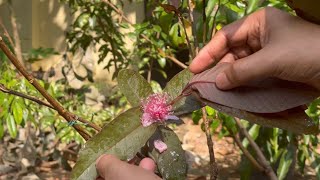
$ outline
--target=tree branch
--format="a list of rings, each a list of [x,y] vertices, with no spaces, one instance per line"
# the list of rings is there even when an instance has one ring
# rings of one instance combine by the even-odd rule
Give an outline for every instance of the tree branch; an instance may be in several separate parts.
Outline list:
[[[194,25],[192,24],[194,24],[194,20],[193,11],[194,8],[191,4],[190,0],[187,0],[189,11],[189,19],[192,26],[192,32],[194,39],[195,54],[197,54],[199,50],[199,45],[196,33],[196,29]]]
[[[188,47],[191,55],[191,59],[193,59],[195,57],[195,53],[193,48],[192,47],[190,40],[187,33],[185,24],[183,20],[183,18],[180,12],[178,13],[177,13],[179,21],[182,25],[184,30],[185,35]]]
[[[12,47],[14,47],[14,43],[12,39],[7,30],[3,24],[2,18],[0,16],[0,25],[4,32],[4,37],[5,35],[8,39]]]
[[[213,38],[214,34],[215,36],[216,30],[216,24],[217,26],[216,19],[217,15],[220,8],[221,2],[220,0],[219,0],[217,5],[215,5],[214,10],[214,15],[213,19],[214,17],[213,22],[215,24],[213,24],[211,32],[211,38]]]
[[[232,131],[228,128],[229,133],[231,134],[235,141],[235,143],[236,143],[243,153],[247,158],[254,166],[257,169],[262,172],[264,171],[264,167],[260,165],[247,149],[245,148],[241,142],[240,138],[236,135],[232,133]]]
[[[276,180],[278,179],[275,173],[270,165],[270,164],[265,157],[259,147],[255,142],[247,131],[242,125],[240,121],[240,119],[236,118],[235,117],[235,121],[238,127],[242,133],[248,140],[253,149],[256,153],[259,161],[263,166],[265,170],[264,170],[267,175],[269,176],[270,180]]]
[[[38,99],[35,97],[25,94],[19,92],[14,90],[9,89],[2,84],[0,82],[0,90],[1,92],[13,95],[26,99],[30,100],[40,105],[43,105],[54,110],[56,110],[52,105],[45,101]],[[78,120],[79,121],[83,123],[88,125],[90,127],[94,129],[98,132],[101,131],[101,128],[95,124],[91,122],[79,117]]]
[[[169,59],[175,63],[179,66],[184,69],[188,68],[187,67],[184,63],[181,62],[173,56],[168,55],[164,56]]]
[[[206,11],[205,13],[206,5],[206,0],[202,0],[203,4],[202,16],[203,20],[203,46],[205,45],[206,41],[207,33],[206,18]]]
[[[26,71],[26,70],[20,62],[12,53],[3,41],[2,37],[0,35],[0,49],[5,53],[8,58],[21,74],[42,94],[45,98],[55,109],[66,121],[70,123],[76,120],[77,116],[67,111],[49,94],[38,82],[31,74]],[[72,125],[78,133],[86,140],[90,139],[92,137],[91,136],[84,128],[77,124]]]
[[[210,180],[216,180],[218,176],[218,169],[217,165],[215,161],[215,158],[213,146],[213,142],[211,137],[209,121],[207,118],[207,112],[204,106],[202,109],[202,113],[205,126],[205,132],[207,140],[208,150],[209,148],[210,162]]]

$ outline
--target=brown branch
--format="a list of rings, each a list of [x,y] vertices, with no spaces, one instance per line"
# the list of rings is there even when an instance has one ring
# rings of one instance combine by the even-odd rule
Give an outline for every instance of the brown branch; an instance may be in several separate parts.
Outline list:
[[[257,161],[251,154],[243,145],[241,142],[240,137],[239,139],[238,135],[233,134],[231,130],[228,128],[229,133],[230,133],[235,141],[235,142],[241,150],[243,153],[247,158],[253,165],[256,169],[262,172],[264,171],[264,167],[260,165]]]
[[[122,10],[117,8],[113,3],[108,0],[101,0],[113,9],[116,13],[120,15],[122,19],[128,23],[132,28],[134,24],[135,23],[133,23],[125,16],[123,11]],[[164,56],[168,58],[171,60],[179,66],[183,68],[187,68],[187,66],[177,59],[176,58],[172,58],[172,56],[166,55]],[[141,37],[150,43],[153,44],[151,40],[146,36],[144,34],[140,34]],[[161,48],[157,49],[159,53],[164,52],[160,49]]]
[[[214,17],[213,22],[215,24],[213,24],[211,32],[211,38],[213,38],[214,34],[215,36],[216,30],[216,24],[217,26],[216,19],[217,15],[220,8],[221,2],[220,0],[219,0],[217,5],[215,5],[214,10],[214,15],[213,19]]]
[[[167,55],[166,54],[166,58],[170,59],[172,61],[182,68],[185,69],[188,67],[183,63],[181,62],[173,56]]]
[[[5,38],[6,36],[7,38],[8,39],[10,44],[11,44],[12,47],[14,47],[14,43],[12,39],[7,30],[3,24],[2,18],[0,16],[0,25],[3,30]]]
[[[39,104],[39,105],[43,105],[52,109],[54,109],[54,107],[50,104],[42,100],[38,99],[35,97],[21,93],[13,90],[9,89],[2,84],[0,82],[0,91],[4,93],[10,94],[21,97],[22,98],[30,100],[35,102]]]
[[[42,105],[43,105],[54,110],[56,110],[52,105],[45,101],[38,99],[35,97],[25,94],[19,92],[14,90],[9,89],[2,84],[0,82],[0,91],[4,93],[10,94],[26,99],[30,100],[37,103],[37,104]],[[86,124],[90,127],[94,129],[98,132],[101,131],[101,128],[95,124],[91,122],[79,117],[78,120],[79,121],[85,124]]]
[[[207,33],[206,18],[207,20],[206,15],[206,11],[205,13],[206,5],[206,0],[202,0],[203,4],[202,17],[203,15],[202,19],[203,17],[203,46],[204,46],[206,42]]]
[[[77,117],[73,114],[67,111],[49,94],[39,83],[31,74],[26,71],[26,70],[17,58],[11,52],[3,41],[2,37],[0,35],[0,47],[5,54],[12,63],[23,76],[41,93],[44,97],[55,109],[67,122],[73,122]],[[92,137],[91,136],[84,128],[77,124],[73,125],[73,126],[78,133],[86,140],[90,139]]]
[[[217,165],[215,161],[215,158],[213,146],[213,142],[211,137],[209,121],[207,118],[207,112],[204,106],[202,109],[203,118],[205,126],[205,132],[207,140],[208,150],[209,148],[210,162],[210,180],[216,180],[218,176],[218,169]]]
[[[235,117],[235,121],[240,130],[240,131],[248,140],[253,149],[256,153],[259,161],[263,166],[265,170],[264,170],[267,175],[268,175],[270,180],[276,180],[278,179],[275,173],[270,165],[270,164],[265,157],[259,147],[255,142],[247,131],[242,125],[240,121],[240,119],[236,118]]]
[[[190,0],[187,0],[189,11],[189,18],[192,28],[192,32],[194,40],[195,54],[197,54],[199,50],[199,45],[196,33],[196,29],[194,25],[192,24],[194,24],[194,20],[193,11],[194,7],[191,6]]]
[[[192,60],[195,56],[195,53],[193,48],[192,48],[190,40],[187,33],[185,23],[184,23],[182,15],[180,13],[176,14],[178,15],[179,22],[180,22],[184,30],[185,35],[188,47],[190,52],[191,58]]]

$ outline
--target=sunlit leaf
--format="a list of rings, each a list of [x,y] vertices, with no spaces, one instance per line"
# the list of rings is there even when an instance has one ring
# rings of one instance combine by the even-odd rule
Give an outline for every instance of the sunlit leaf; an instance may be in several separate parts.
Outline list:
[[[17,135],[17,128],[14,118],[12,114],[8,114],[6,117],[6,122],[9,133],[12,138],[15,138]]]
[[[16,123],[20,125],[23,119],[23,110],[19,102],[18,101],[14,101],[12,108],[13,115]]]
[[[95,165],[96,159],[103,154],[112,154],[123,160],[127,160],[133,158],[140,149],[143,146],[156,130],[156,124],[148,127],[142,127],[140,120],[141,112],[140,108],[133,108],[118,116],[110,123],[105,126],[98,134],[93,137],[88,141],[86,143],[82,150],[80,151],[78,160],[72,172],[72,179],[90,180],[94,180],[97,176]]]
[[[152,89],[150,85],[147,81],[147,80],[142,77],[139,73],[133,70],[126,69],[122,69],[119,73],[117,78],[119,87],[121,92],[124,94],[132,106],[139,106],[142,100],[148,96],[153,93]]]
[[[169,81],[163,91],[167,93],[170,96],[171,100],[172,100],[181,94],[182,91],[192,77],[192,73],[187,69],[184,70],[180,72]],[[177,115],[194,112],[193,111],[201,108],[202,106],[199,101],[195,98],[191,96],[189,96],[183,98],[176,103],[174,105],[174,113]]]
[[[279,180],[283,180],[286,176],[288,172],[294,157],[293,158],[293,153],[289,150],[287,150],[283,152],[281,157],[279,166],[277,170],[277,175]]]
[[[249,130],[248,132],[250,136],[251,136],[253,140],[257,140],[255,139],[257,138],[259,134],[260,126],[256,124],[254,124]],[[245,148],[247,148],[249,144],[249,142],[247,138],[245,138],[242,143]]]
[[[247,0],[248,6],[247,4],[246,13],[249,14],[251,13],[258,8],[260,1],[261,0]]]

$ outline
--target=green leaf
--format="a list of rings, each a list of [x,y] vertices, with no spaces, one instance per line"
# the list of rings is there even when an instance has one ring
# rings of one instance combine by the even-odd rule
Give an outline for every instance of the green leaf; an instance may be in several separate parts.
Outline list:
[[[215,117],[216,113],[216,111],[212,108],[209,106],[207,106],[205,107],[207,112],[208,116]]]
[[[150,139],[149,144],[152,149],[151,155],[155,161],[157,165],[159,171],[162,176],[163,179],[170,180],[182,180],[186,179],[187,171],[187,164],[184,151],[182,148],[181,143],[175,132],[171,130],[172,129],[163,126],[159,126],[154,136]],[[156,149],[155,151],[153,144],[154,140],[159,139],[159,138],[168,146],[167,150],[160,154]]]
[[[160,58],[157,60],[159,65],[160,65],[161,68],[164,68],[166,65],[166,59],[164,58]]]
[[[132,108],[117,117],[103,128],[99,133],[86,142],[84,148],[80,151],[78,160],[72,172],[72,179],[91,180],[96,179],[97,175],[95,164],[96,159],[103,154],[112,154],[123,160],[126,160],[134,157],[134,156],[147,141],[157,129],[155,124],[148,127],[143,127],[140,122],[141,110],[138,108]]]
[[[142,100],[147,97],[151,94],[153,93],[152,89],[148,82],[137,72],[133,70],[126,69],[122,69],[124,70],[119,71],[118,78],[118,85],[120,89],[120,90],[126,97],[132,106],[139,106],[141,101]]]
[[[17,134],[17,129],[15,121],[13,116],[11,115],[13,114],[8,114],[6,117],[6,122],[9,133],[12,138],[15,138]]]
[[[12,111],[15,121],[18,125],[20,125],[23,119],[23,110],[19,102],[15,101],[14,102],[12,107]]]
[[[247,4],[246,14],[249,14],[253,12],[258,8],[260,0],[247,0],[248,6]]]
[[[280,162],[279,166],[277,170],[277,175],[279,180],[283,180],[286,176],[288,172],[290,167],[293,160],[293,153],[289,150],[290,151],[286,150],[282,153],[282,155],[280,161]]]
[[[192,76],[192,73],[187,69],[185,69],[173,77],[167,84],[163,91],[167,93],[170,96],[171,100],[172,100],[181,94],[181,93],[184,88],[188,83]],[[202,106],[200,102],[194,97],[193,96],[189,96],[183,98],[173,105],[175,115],[179,115],[193,112],[193,111],[201,108]]]
[[[197,110],[193,112],[192,115],[192,119],[194,124],[198,125],[200,120],[202,117],[202,110]]]
[[[182,25],[178,24],[180,23],[175,23],[177,24],[174,24],[171,28],[169,32],[170,39],[172,43],[175,47],[179,47],[183,45],[185,42],[185,38],[184,31]]]
[[[219,127],[220,123],[220,120],[218,119],[213,119],[211,124],[211,128],[212,132],[216,132],[214,131]]]
[[[215,0],[211,0],[209,1],[208,2],[206,8],[205,13],[207,17],[211,16],[211,14],[217,1]]]
[[[260,126],[256,124],[254,124],[250,129],[248,132],[254,141],[255,139],[256,141],[256,139],[259,135]],[[245,148],[247,148],[249,144],[249,142],[247,138],[245,138],[242,143]]]

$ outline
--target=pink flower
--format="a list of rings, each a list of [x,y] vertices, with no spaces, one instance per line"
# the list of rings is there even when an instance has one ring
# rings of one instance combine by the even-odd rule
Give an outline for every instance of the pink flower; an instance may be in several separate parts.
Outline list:
[[[163,122],[168,119],[177,119],[179,118],[173,115],[172,114],[172,106],[168,104],[168,96],[167,94],[163,94],[157,93],[158,94],[153,94],[148,97],[147,99],[142,102],[142,106],[143,114],[141,118],[141,122],[144,127],[146,127],[156,122]]]
[[[159,140],[155,140],[154,142],[154,146],[159,152],[160,153],[161,153],[167,150],[167,146],[163,141]]]

